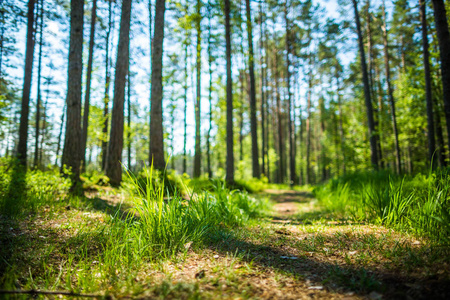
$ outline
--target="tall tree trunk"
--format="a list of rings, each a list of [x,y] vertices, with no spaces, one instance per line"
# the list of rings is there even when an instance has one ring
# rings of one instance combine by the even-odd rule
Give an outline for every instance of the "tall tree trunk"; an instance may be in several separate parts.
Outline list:
[[[39,42],[39,53],[38,62],[37,95],[36,108],[35,131],[35,141],[34,162],[33,164],[36,169],[39,164],[39,147],[40,125],[40,113],[42,97],[41,94],[41,81],[42,75],[41,77],[42,67],[42,58],[43,36],[44,10],[44,1],[42,0],[40,1],[39,28],[40,35]]]
[[[260,108],[261,114],[261,136],[262,144],[261,158],[262,156],[261,173],[268,177],[268,172],[266,172],[266,132],[265,119],[266,119],[265,115],[266,111],[265,112],[266,107],[265,90],[264,91],[265,85],[265,68],[263,65],[264,59],[263,55],[264,41],[264,32],[262,8],[261,1],[259,4],[259,14],[260,36],[260,43],[259,50],[261,71],[260,78],[260,82],[261,104]]]
[[[445,5],[443,0],[432,0],[435,20],[435,24],[438,40],[440,53],[441,63],[441,74],[442,78],[444,110],[446,119],[447,131],[450,136],[450,37],[449,28],[446,15],[446,10]],[[448,138],[448,147],[450,151],[450,138]]]
[[[244,158],[243,156],[244,154],[244,148],[243,143],[244,135],[243,130],[244,132],[244,106],[243,101],[241,101],[239,109],[239,161],[242,162]],[[242,68],[239,72],[240,93],[240,98],[243,99],[245,98],[245,88],[244,84],[245,80],[245,73],[244,75],[245,70],[243,69]]]
[[[246,15],[247,23],[246,21],[248,38],[249,54],[248,60],[249,60],[250,91],[250,124],[251,130],[252,152],[252,173],[253,177],[258,178],[260,177],[259,157],[258,142],[257,128],[256,109],[256,89],[255,85],[254,62],[253,39],[251,13],[250,0],[246,0]]]
[[[391,84],[390,74],[389,55],[387,33],[387,28],[385,6],[385,1],[383,1],[382,11],[383,13],[383,28],[382,26],[383,31],[384,55],[385,68],[386,74],[386,80],[388,92],[389,101],[391,106],[391,115],[395,141],[396,163],[396,170],[399,175],[402,171],[401,166],[402,164],[400,150],[398,134],[397,122],[396,115],[395,102],[393,94],[393,90]]]
[[[86,171],[86,152],[88,129],[89,114],[90,102],[90,94],[91,80],[93,60],[93,56],[95,36],[96,14],[97,4],[97,0],[93,0],[92,13],[91,12],[90,37],[89,46],[88,61],[86,79],[86,87],[85,96],[83,117],[82,136],[81,154],[82,162],[82,172]]]
[[[368,127],[370,144],[371,152],[371,163],[374,168],[378,170],[377,142],[376,137],[375,124],[373,114],[373,108],[371,100],[370,89],[367,67],[365,58],[365,54],[361,29],[360,21],[357,4],[356,0],[352,0],[354,8],[356,25],[358,37],[359,47],[360,52],[361,66],[363,75],[363,79],[365,99],[365,103],[367,112],[368,122]]]
[[[109,103],[110,99],[109,97],[110,75],[110,61],[109,50],[110,36],[112,28],[112,1],[108,0],[109,13],[108,14],[108,27],[106,36],[105,51],[105,82],[104,103],[104,107],[103,116],[104,120],[102,130],[103,139],[102,140],[102,160],[101,167],[104,172],[106,167],[108,152],[108,141],[107,143],[108,135],[109,111]]]
[[[290,173],[290,185],[293,186],[296,181],[296,170],[294,138],[295,131],[294,128],[294,123],[292,120],[292,115],[293,111],[292,104],[290,76],[290,60],[289,56],[290,52],[290,32],[288,14],[288,0],[286,0],[284,8],[286,32],[285,36],[286,58],[286,77],[288,105],[288,109],[287,113],[288,117],[289,137],[289,151]]]
[[[284,176],[285,172],[284,167],[285,164],[284,159],[284,149],[283,145],[284,141],[284,130],[282,117],[281,98],[279,86],[279,77],[280,79],[278,68],[278,56],[276,48],[274,48],[274,53],[273,53],[275,61],[273,67],[274,68],[276,101],[277,122],[278,126],[277,128],[278,134],[278,138],[277,142],[279,159],[278,169],[279,173],[279,183],[284,183]]]
[[[162,62],[163,50],[164,28],[165,0],[156,0],[155,11],[155,21],[152,54],[152,69],[151,92],[151,107],[150,130],[150,152],[149,159],[153,164],[154,168],[160,170],[164,170],[165,166],[164,151],[163,129],[162,100],[163,93],[162,78]]]
[[[123,0],[118,45],[115,77],[114,84],[114,90],[113,107],[111,119],[111,129],[108,150],[108,156],[106,170],[106,174],[110,179],[110,183],[116,186],[120,185],[122,177],[122,165],[121,165],[123,146],[124,126],[124,109],[125,93],[126,77],[128,72],[129,58],[129,38],[132,0]]]
[[[429,54],[428,31],[427,26],[426,13],[426,9],[425,0],[419,0],[420,11],[422,30],[422,42],[423,52],[425,84],[425,88],[427,116],[428,142],[428,160],[430,165],[434,170],[436,165],[433,157],[436,150],[436,146],[434,126],[433,105],[432,93],[431,84],[431,76]]]
[[[444,167],[446,166],[445,155],[445,150],[442,124],[441,121],[441,108],[435,97],[434,102],[434,111],[435,117],[434,117],[436,121],[435,124],[436,139],[437,147],[437,158],[435,155],[434,160],[438,161],[440,167]]]
[[[127,121],[128,130],[127,133],[127,139],[128,153],[127,162],[128,160],[127,167],[130,171],[131,169],[131,148],[132,144],[131,137],[131,117],[132,113],[131,100],[131,79],[130,68],[130,64],[128,65],[127,88],[127,106],[128,110]]]
[[[211,18],[212,20],[211,11],[211,6],[208,0],[208,21],[209,19],[208,28],[208,49],[207,47],[208,52],[209,74],[209,91],[208,95],[209,105],[209,125],[207,133],[207,168],[208,178],[210,179],[212,178],[211,157],[211,142],[210,144],[212,125],[212,64],[213,56],[212,58],[211,39],[212,34],[211,31]]]
[[[185,49],[185,68],[184,73],[185,71],[184,86],[184,131],[183,150],[183,173],[187,173],[187,149],[186,145],[187,141],[187,105],[188,83],[188,38],[186,35],[186,39],[184,45]],[[186,6],[186,10],[187,12],[187,8]]]
[[[311,105],[312,83],[312,71],[310,70],[309,78],[308,81],[307,108],[306,115],[307,113],[306,126],[306,165],[305,180],[305,184],[308,185],[312,183],[311,164],[311,130],[312,132],[311,123]],[[312,65],[311,68],[312,70]]]
[[[226,120],[227,120],[226,128],[227,138],[227,149],[226,172],[226,181],[231,184],[235,183],[234,182],[234,164],[233,141],[233,102],[232,91],[231,48],[231,37],[230,14],[230,0],[225,0],[224,5],[225,22],[226,40],[226,73],[227,77],[226,82],[226,90],[227,112]]]
[[[69,56],[68,74],[67,105],[67,116],[64,146],[62,160],[62,165],[71,168],[72,173],[71,177],[72,181],[72,192],[79,192],[78,187],[80,170],[81,154],[81,107],[82,85],[82,70],[83,66],[82,61],[83,35],[84,0],[72,0],[71,3],[70,37]]]
[[[194,165],[194,178],[200,177],[201,171],[201,31],[202,33],[201,26],[201,10],[202,4],[201,0],[197,0],[196,10],[197,14],[196,19],[196,23],[195,25],[197,33],[196,58],[196,73],[197,87],[195,107],[195,142]]]
[[[21,109],[19,131],[18,151],[17,156],[21,165],[26,167],[27,161],[27,149],[29,106],[31,85],[33,64],[33,59],[35,42],[34,25],[34,16],[35,0],[28,0],[27,25],[27,35],[25,57],[24,82],[22,92]]]

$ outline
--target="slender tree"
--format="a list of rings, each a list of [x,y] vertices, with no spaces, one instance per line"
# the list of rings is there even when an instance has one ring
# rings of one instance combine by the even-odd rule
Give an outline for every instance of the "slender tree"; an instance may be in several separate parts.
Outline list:
[[[231,48],[231,37],[230,14],[230,0],[225,0],[224,3],[225,25],[226,37],[226,77],[227,75],[226,84],[226,94],[227,110],[226,119],[227,149],[226,172],[226,181],[231,184],[235,183],[234,182],[234,164],[233,141],[233,102],[232,91]]]
[[[401,173],[402,171],[401,167],[402,163],[399,142],[399,137],[396,114],[395,102],[393,94],[393,91],[391,83],[390,72],[390,60],[388,42],[387,31],[387,27],[385,7],[385,1],[383,1],[382,11],[383,17],[383,24],[382,28],[383,34],[384,54],[384,58],[386,77],[386,81],[388,93],[389,100],[391,107],[391,112],[392,122],[394,134],[395,143],[396,161],[396,169],[397,173]]]
[[[210,139],[211,141],[212,119],[212,66],[213,60],[211,43],[212,35],[211,28],[212,30],[211,23],[212,16],[211,9],[211,5],[208,0],[208,49],[207,47],[208,54],[209,76],[209,91],[208,95],[209,105],[209,125],[207,133],[207,168],[208,178],[212,178],[211,155],[211,144]]]
[[[44,1],[42,0],[40,2],[39,25],[39,48],[38,63],[37,94],[35,124],[35,141],[34,162],[33,164],[36,169],[39,164],[39,148],[40,126],[40,114],[42,98],[41,88],[42,70],[42,58],[43,36],[44,14]]]
[[[201,171],[201,49],[202,51],[201,44],[202,39],[201,34],[202,33],[201,26],[202,15],[201,14],[202,4],[201,0],[197,0],[196,10],[195,27],[197,32],[196,55],[196,87],[195,116],[195,142],[194,165],[194,170],[193,174],[195,178],[200,177]]]
[[[155,10],[154,31],[152,50],[152,68],[151,91],[151,106],[150,129],[150,150],[149,159],[155,168],[163,171],[165,167],[164,152],[163,130],[162,101],[163,92],[162,79],[162,58],[163,50],[164,28],[165,0],[156,0]]]
[[[434,12],[435,23],[439,46],[441,62],[441,74],[442,80],[444,109],[446,120],[447,128],[447,132],[450,133],[450,36],[448,23],[446,14],[446,10],[445,5],[443,0],[432,0]],[[448,147],[450,150],[450,137],[448,140]]]
[[[82,152],[81,156],[82,160],[82,171],[85,171],[86,167],[86,151],[87,141],[88,127],[89,115],[90,101],[91,79],[92,73],[93,57],[95,36],[96,16],[97,4],[97,0],[93,0],[92,13],[91,11],[90,35],[88,61],[86,76],[86,87],[84,105],[82,133],[82,143],[81,147]]]
[[[33,64],[34,48],[35,44],[34,25],[34,16],[35,0],[28,0],[27,25],[27,33],[25,57],[24,82],[22,92],[21,111],[20,118],[19,133],[18,150],[17,154],[19,161],[22,166],[26,166],[27,162],[27,142],[28,136],[29,106],[31,85]]]
[[[68,78],[67,99],[66,97],[67,107],[67,117],[62,161],[62,165],[70,168],[72,172],[72,192],[79,192],[77,186],[79,182],[81,151],[81,107],[82,85],[82,70],[83,66],[82,61],[83,35],[84,0],[71,0],[70,38],[69,53]]]
[[[428,156],[429,162],[433,169],[434,169],[436,165],[433,158],[436,149],[435,132],[434,127],[433,104],[431,84],[431,76],[429,54],[428,31],[427,26],[426,13],[426,9],[425,0],[419,0],[421,22],[422,28],[422,44],[423,52],[424,68],[425,84],[426,106],[427,113],[428,145]]]
[[[106,170],[106,174],[110,179],[110,183],[113,185],[120,185],[122,176],[122,167],[121,163],[123,146],[124,124],[124,108],[125,94],[126,78],[128,70],[129,60],[129,37],[132,0],[123,0],[122,4],[122,8],[119,37],[117,55],[116,70],[114,84],[114,92],[113,107],[111,121],[111,128],[110,137],[108,145],[108,154]]]
[[[371,98],[369,80],[366,62],[365,53],[362,34],[358,9],[357,2],[356,0],[352,0],[354,8],[355,17],[359,48],[361,64],[363,79],[364,88],[365,102],[367,112],[368,122],[368,127],[370,144],[371,152],[371,160],[372,166],[376,169],[378,169],[377,141],[376,138],[375,124],[373,114],[373,107]]]
[[[257,127],[256,110],[256,88],[255,84],[254,63],[253,38],[253,30],[251,14],[250,0],[246,0],[246,20],[248,39],[249,54],[248,57],[249,65],[250,87],[250,124],[251,130],[252,152],[252,171],[253,177],[259,178],[260,176],[259,156],[258,143]]]
[[[107,139],[108,135],[109,113],[109,104],[110,98],[109,100],[110,80],[110,57],[109,48],[111,31],[113,26],[112,5],[112,0],[108,0],[108,24],[106,36],[105,47],[105,79],[104,104],[103,118],[104,118],[102,130],[103,137],[102,142],[102,170],[106,169],[107,158],[108,154],[108,144]]]
[[[296,170],[294,138],[295,133],[294,124],[292,118],[292,114],[294,110],[292,105],[291,88],[290,61],[290,54],[291,50],[290,39],[290,31],[288,15],[288,0],[286,0],[284,7],[285,23],[286,28],[285,37],[286,59],[286,78],[287,92],[288,110],[287,115],[288,115],[289,139],[289,153],[290,175],[290,185],[294,185],[296,181]]]

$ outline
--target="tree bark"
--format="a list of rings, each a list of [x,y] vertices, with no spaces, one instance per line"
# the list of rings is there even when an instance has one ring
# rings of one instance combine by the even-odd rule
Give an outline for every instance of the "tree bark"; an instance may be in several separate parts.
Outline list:
[[[393,90],[391,84],[390,73],[390,69],[389,60],[390,62],[389,54],[387,34],[387,28],[385,6],[385,2],[383,1],[382,11],[383,13],[383,32],[384,54],[384,59],[386,76],[386,80],[388,92],[389,101],[391,106],[391,115],[395,141],[396,163],[396,170],[399,175],[402,171],[401,165],[402,165],[399,142],[397,122],[396,115],[395,102],[393,94]]]
[[[40,113],[42,97],[41,94],[41,88],[42,58],[43,36],[44,11],[44,2],[45,1],[41,0],[40,4],[39,27],[40,34],[39,43],[38,71],[37,90],[36,114],[35,125],[35,141],[34,164],[33,162],[34,168],[38,168],[39,164],[39,147],[40,125]]]
[[[432,0],[434,12],[436,30],[438,39],[440,53],[441,63],[441,73],[443,90],[443,94],[444,110],[446,119],[447,131],[450,135],[450,36],[448,22],[447,22],[445,5],[443,0]],[[450,150],[450,137],[448,140],[448,147]]]
[[[68,76],[67,103],[67,114],[65,137],[62,160],[62,165],[65,165],[72,170],[71,180],[72,178],[72,186],[71,191],[76,193],[79,192],[78,187],[80,170],[81,150],[81,105],[82,83],[82,66],[83,30],[84,1],[80,0],[71,0],[71,16],[69,56]]]
[[[196,11],[196,21],[195,26],[197,33],[196,56],[196,88],[195,115],[195,143],[194,164],[194,168],[193,172],[194,178],[200,177],[201,171],[201,39],[201,10],[202,4],[200,0],[197,0]]]
[[[293,186],[296,182],[296,160],[295,155],[294,136],[295,132],[294,127],[294,123],[292,119],[293,108],[292,108],[291,85],[291,78],[289,67],[290,69],[290,56],[289,58],[290,50],[290,34],[288,14],[288,0],[286,0],[284,8],[286,32],[285,35],[286,59],[286,79],[288,103],[288,109],[287,113],[288,117],[289,137],[289,153],[290,175],[290,185]]]
[[[426,15],[426,9],[425,0],[419,0],[421,22],[422,28],[422,41],[423,55],[424,65],[425,87],[426,102],[427,118],[428,140],[428,160],[430,165],[433,170],[437,166],[433,157],[436,150],[436,146],[434,124],[433,108],[433,104],[431,84],[431,76],[430,65],[429,52],[428,33]]]
[[[21,165],[26,167],[27,163],[27,149],[29,106],[31,85],[33,64],[33,59],[35,42],[34,25],[34,16],[35,0],[28,0],[27,25],[27,35],[25,57],[24,82],[22,91],[21,110],[19,130],[19,136],[17,156]]]
[[[128,130],[127,135],[128,152],[127,161],[127,167],[130,171],[132,169],[131,166],[131,148],[132,144],[131,137],[131,117],[132,113],[131,100],[131,80],[130,67],[130,63],[128,66],[127,87],[127,106],[128,110],[127,121]]]
[[[254,62],[253,39],[251,13],[250,0],[246,0],[246,20],[248,39],[249,54],[248,58],[249,64],[250,88],[250,124],[251,130],[252,152],[252,173],[253,177],[258,178],[260,177],[259,157],[258,142],[257,128],[256,109],[256,89],[255,85]]]
[[[113,107],[111,119],[111,128],[110,137],[108,145],[108,154],[106,170],[106,174],[110,179],[110,183],[115,186],[120,185],[122,177],[122,165],[121,165],[123,146],[124,126],[124,109],[125,93],[126,77],[128,72],[129,58],[129,38],[132,0],[123,0],[119,36],[117,55],[116,70],[114,84],[114,90]]]
[[[164,149],[163,130],[162,99],[163,94],[162,77],[162,66],[164,30],[165,0],[156,0],[155,13],[155,21],[152,51],[152,69],[151,92],[151,108],[150,131],[150,152],[149,159],[155,169],[161,170],[165,169]]]
[[[230,0],[225,0],[224,3],[225,25],[226,37],[226,73],[227,77],[226,82],[226,90],[227,112],[226,120],[227,120],[226,128],[227,138],[227,149],[226,172],[226,181],[230,184],[234,184],[234,164],[233,141],[233,105],[232,88],[232,84],[231,53],[231,37],[230,14]]]
[[[105,54],[105,81],[104,104],[104,109],[103,114],[104,120],[102,130],[103,137],[102,142],[102,158],[101,167],[103,171],[105,171],[107,162],[108,150],[108,141],[107,143],[108,135],[109,113],[109,100],[110,72],[109,42],[112,26],[112,1],[108,0],[109,3],[108,26],[106,37]]]
[[[97,0],[93,0],[92,13],[91,12],[90,37],[89,45],[88,62],[86,78],[86,87],[85,96],[83,117],[82,136],[82,152],[81,156],[82,160],[82,172],[86,171],[86,152],[88,129],[89,114],[90,104],[90,91],[92,71],[95,34],[96,16]]]
[[[265,86],[265,67],[263,66],[264,60],[263,54],[264,44],[264,32],[262,8],[261,1],[259,4],[259,14],[260,36],[260,46],[259,48],[261,72],[260,79],[261,107],[260,105],[261,117],[261,136],[262,144],[261,159],[262,157],[261,171],[263,175],[268,176],[268,172],[266,172],[266,128],[265,123],[266,115],[265,117],[266,109]]]
[[[211,45],[211,39],[212,35],[211,30],[211,18],[212,20],[211,11],[211,6],[208,0],[208,13],[209,11],[208,17],[209,21],[208,26],[208,49],[207,47],[208,52],[209,74],[209,92],[208,96],[209,104],[209,125],[207,133],[207,168],[208,178],[211,179],[213,175],[211,165],[211,142],[210,144],[212,125],[212,61],[213,61]]]
[[[361,29],[360,21],[357,4],[356,0],[352,0],[354,8],[355,18],[358,37],[361,65],[363,75],[363,79],[365,99],[365,103],[367,112],[368,122],[368,127],[370,144],[371,154],[371,163],[374,168],[378,170],[378,165],[377,144],[375,126],[373,114],[373,107],[370,93],[370,89],[369,80],[366,62],[365,58],[365,54]]]

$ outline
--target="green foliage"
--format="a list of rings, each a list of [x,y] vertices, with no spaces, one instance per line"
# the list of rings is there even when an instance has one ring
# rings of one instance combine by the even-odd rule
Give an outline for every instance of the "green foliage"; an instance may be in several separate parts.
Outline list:
[[[50,204],[62,197],[68,190],[70,186],[70,181],[62,176],[56,168],[45,172],[38,170],[34,170],[26,172],[15,160],[10,160],[2,159],[0,162],[0,193],[0,214],[8,215],[13,217],[25,212],[34,211],[41,206]]]
[[[314,189],[314,194],[324,206],[340,214],[350,215],[353,219],[370,221],[388,226],[411,231],[420,235],[428,236],[439,242],[446,243],[450,242],[450,203],[449,199],[450,179],[450,170],[443,170],[437,173],[432,173],[427,175],[419,174],[414,177],[404,176],[397,176],[385,171],[375,172],[362,172],[349,174],[331,181]]]

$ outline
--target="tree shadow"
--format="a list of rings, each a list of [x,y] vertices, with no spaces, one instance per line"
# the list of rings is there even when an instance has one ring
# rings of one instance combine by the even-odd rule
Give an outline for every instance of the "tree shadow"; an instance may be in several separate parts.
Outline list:
[[[331,259],[326,260],[321,257],[314,257],[314,252],[307,252],[289,246],[287,242],[278,246],[274,246],[274,239],[268,244],[250,241],[246,238],[239,237],[232,231],[224,229],[207,245],[214,250],[224,254],[231,253],[244,253],[243,260],[268,270],[272,269],[298,279],[307,292],[312,292],[307,286],[323,286],[327,290],[335,292],[353,292],[362,296],[367,296],[371,291],[381,292],[386,299],[450,299],[450,281],[447,277],[439,279],[435,276],[425,278],[419,274],[408,274],[397,272],[391,272],[379,268],[367,266],[363,267],[352,264],[340,264]],[[282,240],[294,238],[280,232]]]

